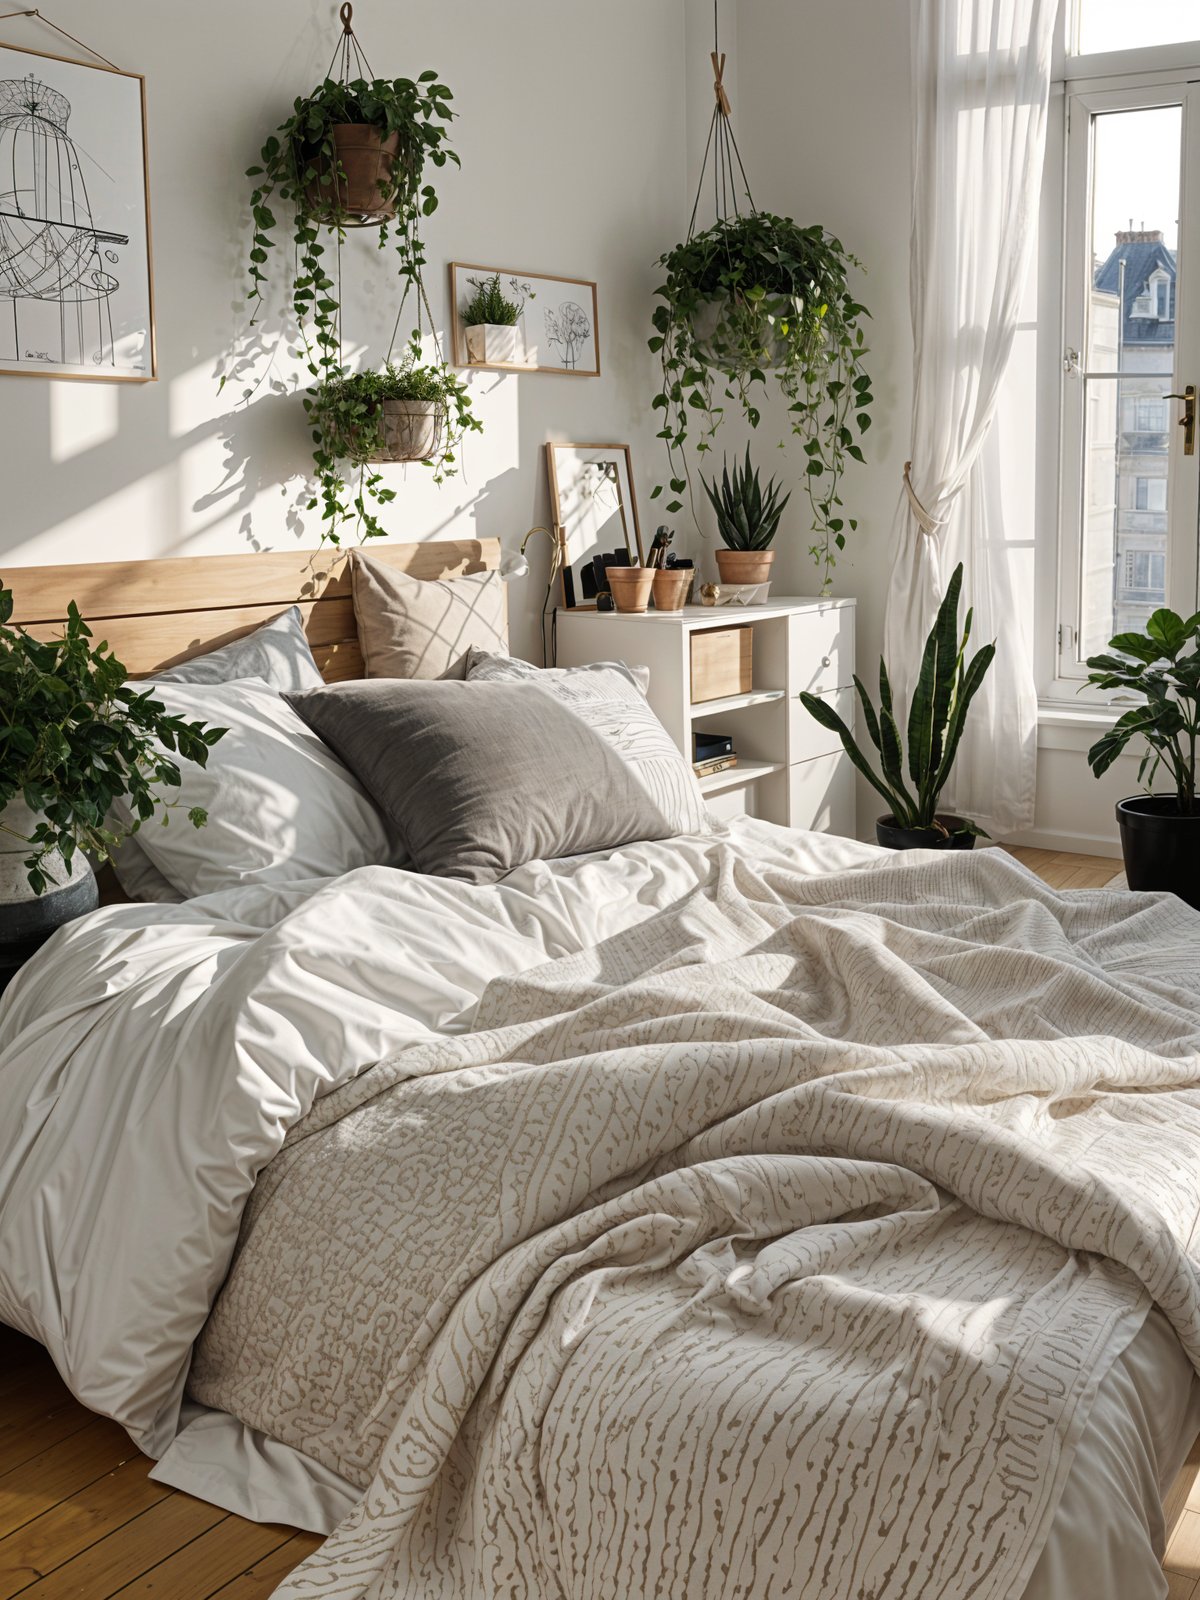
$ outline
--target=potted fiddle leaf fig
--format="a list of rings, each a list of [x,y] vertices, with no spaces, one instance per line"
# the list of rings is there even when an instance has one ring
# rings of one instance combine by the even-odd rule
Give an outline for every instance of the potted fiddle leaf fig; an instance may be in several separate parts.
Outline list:
[[[768,581],[776,552],[770,547],[777,532],[782,515],[791,497],[790,491],[780,497],[780,487],[773,476],[763,488],[747,447],[743,466],[735,460],[732,473],[724,464],[720,481],[700,480],[716,516],[718,531],[725,547],[715,553],[722,585],[759,584]]]
[[[860,440],[871,424],[872,387],[863,363],[867,354],[863,322],[869,313],[850,290],[850,273],[862,264],[821,226],[803,227],[791,219],[755,211],[723,218],[660,258],[665,277],[658,291],[649,348],[661,359],[661,383],[651,406],[662,414],[659,435],[667,444],[671,511],[679,511],[692,482],[687,443],[692,437],[697,454],[709,451],[731,400],[751,427],[757,429],[772,389],[785,406],[789,428],[805,453],[803,484],[811,517],[811,554],[828,589],[837,554],[858,522],[845,516],[840,489],[848,463],[864,461]]]
[[[976,836],[988,837],[972,820],[938,811],[940,795],[948,781],[966,723],[967,712],[995,656],[995,643],[986,644],[968,662],[965,658],[974,614],[969,609],[961,638],[958,632],[958,605],[963,573],[961,563],[955,570],[926,642],[907,720],[908,783],[904,774],[903,748],[886,663],[880,659],[878,713],[857,674],[853,677],[866,732],[879,758],[879,774],[861,750],[842,718],[826,701],[806,691],[799,696],[806,710],[824,727],[836,733],[853,763],[885,800],[889,809],[876,823],[877,841],[888,848],[971,849]]]
[[[181,783],[175,756],[205,766],[209,749],[227,731],[169,715],[149,684],[143,689],[128,682],[125,668],[104,642],[93,646],[91,632],[72,601],[62,636],[45,642],[9,624],[14,608],[13,593],[0,582],[0,976],[20,964],[55,928],[97,906],[97,888],[86,852],[101,858],[169,801],[163,796]],[[136,821],[128,830],[115,826],[110,813],[114,801],[123,798]],[[194,827],[204,826],[206,814],[197,807],[187,814]]]
[[[535,297],[532,286],[513,277],[508,278],[506,294],[498,272],[485,279],[467,278],[473,292],[460,311],[464,329],[469,364],[535,366],[537,361],[537,349],[526,345],[521,321],[526,303]]]
[[[1116,808],[1127,878],[1131,890],[1170,890],[1200,910],[1200,799],[1197,794],[1197,746],[1200,741],[1200,611],[1186,619],[1167,608],[1159,608],[1148,619],[1144,633],[1126,632],[1111,638],[1108,652],[1088,659],[1089,685],[1136,695],[1139,703],[1121,714],[1111,728],[1087,752],[1093,775],[1100,777],[1134,740],[1145,744],[1137,780],[1148,784],[1146,793],[1121,800]],[[1169,778],[1171,790],[1155,793],[1152,787],[1160,770]]]

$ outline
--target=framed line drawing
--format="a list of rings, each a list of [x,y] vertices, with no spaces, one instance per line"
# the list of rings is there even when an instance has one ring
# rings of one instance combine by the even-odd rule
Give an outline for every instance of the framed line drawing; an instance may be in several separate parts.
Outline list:
[[[141,75],[0,43],[0,374],[143,383],[156,377],[144,79]]]
[[[552,518],[560,544],[563,602],[565,608],[581,607],[594,609],[597,585],[594,561],[601,557],[623,556],[625,565],[642,565],[644,558],[632,473],[631,452],[629,445],[591,445],[551,442],[546,447]]]
[[[490,370],[546,373],[584,377],[600,377],[597,286],[596,282],[453,261],[449,266],[451,343],[454,365]],[[493,327],[491,340],[475,329],[469,346],[463,311],[481,285],[495,278],[500,294],[520,311],[511,329]]]

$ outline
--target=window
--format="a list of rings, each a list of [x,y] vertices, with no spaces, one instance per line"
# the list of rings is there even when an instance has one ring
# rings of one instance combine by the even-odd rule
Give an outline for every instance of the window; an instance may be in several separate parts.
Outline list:
[[[1161,320],[1170,320],[1170,281],[1164,274],[1152,280],[1155,298],[1155,308],[1154,315]]]
[[[1135,481],[1135,495],[1134,508],[1139,511],[1165,512],[1167,507],[1167,481],[1165,477],[1157,478],[1137,477]]]
[[[1143,550],[1133,550],[1126,553],[1124,560],[1124,588],[1131,593],[1137,593],[1147,598],[1163,599],[1165,587],[1165,557],[1162,553]]]
[[[1193,42],[1200,37],[1197,0],[1075,0],[1075,26],[1073,31],[1076,53],[1084,54],[1113,52],[1150,46]]]
[[[1132,404],[1132,429],[1138,433],[1158,434],[1165,433],[1168,425],[1166,403],[1162,398],[1141,396],[1134,398]]]

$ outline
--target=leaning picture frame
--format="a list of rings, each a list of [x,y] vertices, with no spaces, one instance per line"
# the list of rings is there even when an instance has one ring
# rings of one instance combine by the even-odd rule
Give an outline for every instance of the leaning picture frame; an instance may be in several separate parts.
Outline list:
[[[143,383],[157,377],[144,78],[135,73],[0,42],[0,375]]]
[[[629,445],[550,442],[546,445],[551,514],[559,545],[563,608],[594,609],[597,591],[596,562],[617,562],[627,565],[643,565],[644,557],[632,470],[631,451]]]
[[[538,373],[577,377],[600,377],[600,358],[597,285],[594,281],[452,261],[449,267],[450,317],[452,354],[455,365],[496,371]],[[506,325],[467,325],[462,313],[481,286],[491,284],[516,312],[516,320]]]

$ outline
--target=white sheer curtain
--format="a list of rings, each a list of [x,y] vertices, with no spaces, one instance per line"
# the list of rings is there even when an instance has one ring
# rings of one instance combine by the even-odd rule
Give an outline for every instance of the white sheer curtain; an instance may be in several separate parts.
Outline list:
[[[996,660],[975,702],[945,801],[1000,835],[1032,822],[1036,757],[1036,697],[1029,651],[1001,536],[996,451],[985,450],[1012,345],[1034,237],[1044,153],[1053,35],[1059,0],[913,0],[914,210],[911,246],[911,307],[914,343],[914,392],[910,458],[897,521],[897,545],[885,624],[884,651],[900,697],[910,692],[925,637],[955,564],[964,562],[964,601],[975,608],[975,643],[998,640]]]

